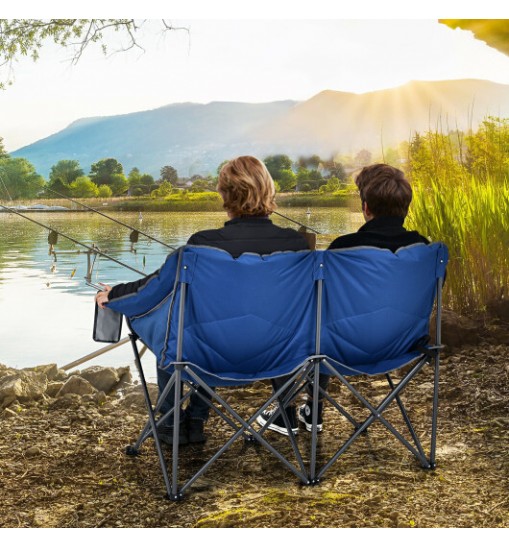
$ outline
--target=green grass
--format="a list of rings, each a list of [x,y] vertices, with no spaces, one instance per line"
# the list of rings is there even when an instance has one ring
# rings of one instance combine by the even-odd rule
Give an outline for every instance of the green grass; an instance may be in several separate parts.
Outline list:
[[[509,285],[509,184],[491,180],[482,181],[472,178],[454,184],[449,181],[432,181],[426,184],[413,180],[414,196],[406,226],[415,229],[432,240],[444,241],[448,245],[450,257],[446,284],[444,290],[444,304],[461,313],[485,312],[490,303],[508,297],[507,292]]]
[[[223,211],[222,201],[218,193],[214,192],[199,192],[193,193],[189,192],[173,193],[164,198],[146,198],[131,199],[110,204],[112,210],[131,211],[153,211],[157,212],[168,211],[191,211],[195,212],[204,211]]]

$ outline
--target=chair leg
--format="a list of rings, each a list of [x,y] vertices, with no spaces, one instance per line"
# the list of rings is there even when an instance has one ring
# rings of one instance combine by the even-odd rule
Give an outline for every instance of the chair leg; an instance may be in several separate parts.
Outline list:
[[[436,448],[437,422],[438,416],[439,376],[439,370],[440,358],[439,353],[440,352],[436,351],[434,367],[434,388],[433,403],[432,426],[431,446],[430,453],[429,465],[430,469],[436,469],[436,464],[435,458]]]
[[[311,453],[309,477],[311,484],[317,484],[320,480],[316,476],[317,447],[318,437],[317,423],[318,419],[318,415],[319,395],[320,391],[319,380],[320,368],[321,360],[315,362],[314,366],[313,383],[313,394],[312,417],[311,440]]]
[[[168,497],[171,497],[172,487],[168,475],[166,461],[165,461],[161,445],[158,435],[156,426],[156,422],[148,389],[143,371],[139,354],[136,343],[136,338],[131,333],[130,338],[135,358],[135,362],[140,378],[145,398],[150,425],[151,426],[162,473]]]
[[[417,449],[422,456],[423,459],[427,461],[426,456],[419,439],[408,416],[406,409],[403,403],[399,394],[395,398],[402,414],[404,420],[411,435]],[[396,388],[389,374],[387,374],[386,377],[388,381],[390,387],[392,391]]]
[[[390,403],[398,397],[400,393],[406,386],[422,368],[427,361],[424,357],[413,367],[399,383],[384,399],[376,408],[368,401],[348,382],[344,376],[339,373],[325,360],[324,363],[329,369],[370,412],[371,414],[345,443],[334,455],[322,469],[318,472],[317,477],[321,478],[326,471],[346,450],[358,436],[376,420],[379,420],[410,452],[416,456],[424,467],[429,467],[429,463],[425,456],[413,447],[382,415]]]

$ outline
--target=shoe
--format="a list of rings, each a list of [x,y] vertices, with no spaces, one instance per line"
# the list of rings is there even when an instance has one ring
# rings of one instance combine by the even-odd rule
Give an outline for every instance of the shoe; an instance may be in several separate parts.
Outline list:
[[[173,434],[174,430],[173,425],[159,425],[157,429],[159,440],[163,443],[171,447],[173,446]],[[190,442],[189,441],[187,426],[185,421],[180,422],[179,435],[179,446],[186,445]]]
[[[312,407],[313,403],[310,399],[307,402],[298,408],[298,420],[304,424],[307,431],[312,432]],[[317,432],[322,432],[323,428],[323,419],[322,415],[323,407],[323,403],[318,401]]]
[[[279,414],[270,424],[267,428],[284,435],[288,436],[289,432],[284,422],[282,413]],[[294,435],[298,434],[298,426],[296,414],[296,409],[293,405],[285,408],[291,430]],[[257,418],[257,422],[263,427],[273,416],[279,409],[279,406],[269,411],[267,410],[261,413]]]
[[[207,439],[204,433],[204,420],[200,419],[193,418],[187,417],[186,422],[188,438],[188,442],[194,444],[205,443]]]

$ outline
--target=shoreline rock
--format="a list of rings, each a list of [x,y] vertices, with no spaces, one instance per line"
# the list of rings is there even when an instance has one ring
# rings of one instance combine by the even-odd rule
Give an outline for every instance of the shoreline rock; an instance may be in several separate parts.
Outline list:
[[[66,399],[70,401],[76,398],[101,404],[106,401],[107,396],[113,396],[117,398],[129,395],[131,391],[135,394],[129,401],[139,401],[136,392],[139,388],[133,382],[129,367],[111,367],[93,366],[80,371],[68,373],[53,364],[42,365],[21,369],[12,368],[0,363],[0,409],[9,416],[16,414],[16,408],[23,404],[40,400],[53,400]]]

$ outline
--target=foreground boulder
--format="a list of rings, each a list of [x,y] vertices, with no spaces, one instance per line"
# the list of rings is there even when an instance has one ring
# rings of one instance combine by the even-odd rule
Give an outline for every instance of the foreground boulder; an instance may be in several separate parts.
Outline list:
[[[33,371],[26,371],[22,370],[9,374],[5,375],[0,378],[0,407],[5,408],[15,401],[23,402],[40,399],[45,393],[47,388],[48,382],[46,377]]]
[[[77,375],[89,382],[96,390],[104,392],[106,394],[110,393],[114,390],[118,389],[121,383],[131,383],[131,376],[129,368],[130,367],[116,368],[96,366],[92,366],[79,372]]]
[[[81,396],[93,394],[97,391],[91,383],[85,379],[78,375],[74,375],[69,378],[57,393],[57,397],[61,397],[70,394],[76,394]]]

